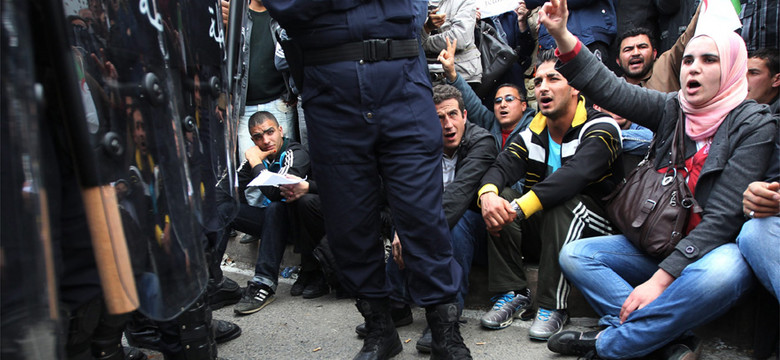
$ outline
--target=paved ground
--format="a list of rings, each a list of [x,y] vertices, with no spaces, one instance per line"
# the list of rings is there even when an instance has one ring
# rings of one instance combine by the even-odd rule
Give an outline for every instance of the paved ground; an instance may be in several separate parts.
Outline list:
[[[219,346],[219,357],[226,359],[351,359],[362,345],[362,340],[358,339],[353,328],[363,320],[350,299],[337,299],[334,294],[310,300],[288,295],[292,279],[281,279],[275,301],[259,312],[246,316],[235,316],[231,306],[215,311],[214,318],[236,322],[243,330],[242,337]],[[576,359],[551,353],[546,348],[546,343],[528,339],[527,334],[530,322],[517,321],[507,329],[495,331],[481,328],[479,322],[482,310],[467,310],[463,313],[468,322],[462,326],[463,336],[475,359]],[[425,325],[424,310],[417,308],[413,310],[414,324],[397,329],[405,348],[395,359],[428,359],[427,355],[417,352],[415,343]],[[751,359],[746,352],[726,345],[712,338],[706,344],[702,359],[707,360],[725,359],[730,360]],[[593,318],[574,318],[570,328],[584,329],[596,322]],[[247,271],[237,272],[226,268],[226,275],[243,284],[250,278]],[[150,358],[161,359],[161,355],[149,351]]]
[[[275,301],[259,312],[246,316],[234,316],[232,305],[213,312],[215,318],[235,322],[242,328],[242,336],[219,346],[219,357],[225,359],[351,359],[362,345],[362,340],[358,339],[354,331],[355,326],[363,321],[351,299],[338,299],[332,294],[315,299],[305,299],[288,295],[293,279],[281,278]],[[515,321],[509,328],[501,330],[488,330],[481,327],[478,322],[484,311],[476,306],[470,306],[467,298],[467,307],[463,316],[468,322],[461,327],[463,336],[475,359],[575,359],[575,357],[560,356],[547,350],[545,342],[531,341],[526,334],[531,322]],[[395,359],[427,359],[428,355],[416,352],[415,343],[425,326],[424,309],[414,308],[414,324],[397,329],[405,348]],[[751,359],[748,351],[730,346],[716,338],[707,338],[701,360],[743,360]],[[223,266],[226,275],[244,286],[253,273],[247,261],[239,261],[230,266]],[[595,318],[573,318],[567,328],[586,330],[596,322]],[[159,353],[147,352],[151,359],[163,359]],[[254,250],[249,250],[245,257],[249,258]]]

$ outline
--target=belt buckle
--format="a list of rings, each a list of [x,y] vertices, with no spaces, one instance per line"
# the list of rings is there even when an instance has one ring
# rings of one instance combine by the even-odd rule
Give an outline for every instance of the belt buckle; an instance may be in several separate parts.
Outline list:
[[[363,43],[363,58],[365,61],[374,62],[379,61],[386,60],[390,59],[391,39],[373,39],[369,40],[365,40]]]

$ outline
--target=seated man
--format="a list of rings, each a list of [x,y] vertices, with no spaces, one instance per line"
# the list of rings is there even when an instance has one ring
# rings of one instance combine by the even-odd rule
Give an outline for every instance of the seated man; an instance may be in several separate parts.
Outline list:
[[[611,192],[623,176],[621,154],[622,148],[618,127],[612,118],[592,109],[586,110],[584,99],[555,68],[556,57],[552,50],[539,53],[534,92],[541,110],[525,130],[508,145],[482,179],[478,194],[484,220],[491,235],[488,241],[489,290],[500,293],[492,310],[482,317],[482,326],[497,329],[508,327],[513,318],[530,309],[531,296],[523,269],[523,242],[537,243],[541,249],[537,298],[539,309],[529,332],[530,338],[543,340],[560,331],[568,320],[566,309],[570,286],[563,276],[557,261],[559,251],[564,244],[581,238],[612,233],[613,229],[605,218],[602,197]],[[524,179],[522,193],[508,186]]]
[[[496,146],[499,151],[506,148],[509,144],[517,138],[520,131],[526,128],[533,118],[536,112],[527,106],[524,88],[514,84],[506,83],[498,86],[494,99],[493,112],[486,108],[481,102],[476,94],[456,70],[456,58],[448,55],[443,57],[442,54],[452,54],[451,49],[457,46],[457,40],[447,39],[448,49],[443,51],[438,59],[441,63],[448,83],[452,85],[461,92],[465,108],[469,113],[469,121],[489,131],[493,136],[496,142]]]
[[[756,100],[756,102],[769,105],[772,113],[776,114],[780,114],[780,51],[776,48],[762,48],[750,53],[748,60],[748,71],[747,75],[748,87],[748,94],[746,98]]]
[[[631,163],[624,161],[626,165],[626,172],[630,171],[648,151],[649,145],[653,137],[652,131],[628,120],[593,103],[593,108],[598,111],[608,114],[616,121],[621,130],[621,136],[623,147],[624,160],[628,154],[635,160]]]
[[[740,233],[737,238],[737,244],[741,253],[750,265],[761,284],[769,290],[776,298],[780,299],[780,182],[780,132],[778,132],[775,151],[768,170],[766,182],[752,182],[743,194],[743,212],[750,220],[744,224]]]
[[[461,93],[455,87],[448,85],[438,85],[433,88],[434,103],[441,123],[444,146],[442,162],[444,189],[442,204],[449,226],[452,239],[453,256],[463,269],[460,290],[457,297],[460,308],[464,307],[464,300],[468,290],[468,280],[472,262],[476,258],[484,258],[487,232],[475,201],[480,179],[494,161],[498,152],[491,134],[484,129],[467,121],[467,113]],[[405,284],[393,263],[388,263],[388,273],[395,292],[390,299],[400,303],[412,302],[405,291]],[[401,241],[396,234],[393,244],[393,257],[400,269],[404,268],[401,252]],[[427,327],[417,345],[417,349],[424,352],[430,352],[431,341],[430,332]],[[398,321],[404,318],[402,311],[396,311]],[[360,325],[356,330],[360,335],[361,329]]]
[[[294,186],[298,193],[292,194],[288,189],[284,194],[280,188],[271,186],[249,187],[249,182],[265,170],[282,175],[293,175],[300,178],[305,178],[310,175],[310,162],[308,154],[297,142],[284,138],[284,130],[270,112],[260,111],[250,116],[248,129],[255,146],[249,148],[245,153],[245,160],[238,169],[240,208],[231,225],[236,230],[261,237],[254,277],[250,281],[241,299],[235,307],[234,312],[241,315],[251,314],[260,310],[274,300],[274,295],[278,282],[279,267],[286,247],[291,219],[289,206],[303,194],[314,189],[313,182],[304,180]]]

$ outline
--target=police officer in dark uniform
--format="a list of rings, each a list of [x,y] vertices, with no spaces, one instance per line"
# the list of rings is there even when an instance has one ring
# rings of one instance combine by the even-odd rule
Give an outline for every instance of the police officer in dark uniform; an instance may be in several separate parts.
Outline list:
[[[365,319],[368,333],[357,359],[384,359],[402,352],[402,345],[391,319],[388,298],[391,290],[384,273],[383,246],[380,240],[380,175],[384,184],[396,228],[403,245],[403,255],[409,275],[409,291],[415,302],[426,309],[426,317],[433,334],[433,356],[443,358],[472,358],[460,334],[458,321],[460,310],[455,299],[462,270],[453,258],[449,232],[442,209],[441,130],[432,100],[431,84],[417,38],[425,18],[427,1],[417,0],[297,0],[279,1],[267,0],[263,3],[291,39],[282,42],[296,84],[301,87],[314,173],[319,183],[327,235],[340,270],[342,287],[357,297],[357,307]]]

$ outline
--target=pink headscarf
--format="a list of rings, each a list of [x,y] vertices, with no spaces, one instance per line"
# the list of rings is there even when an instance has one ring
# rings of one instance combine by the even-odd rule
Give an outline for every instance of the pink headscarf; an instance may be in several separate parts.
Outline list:
[[[683,111],[686,117],[686,133],[691,139],[698,141],[712,137],[729,112],[746,99],[748,86],[746,77],[747,71],[747,53],[745,43],[739,35],[731,31],[708,31],[694,37],[692,40],[705,35],[714,41],[719,52],[721,72],[720,87],[717,93],[707,103],[697,106],[691,105],[685,98],[681,89],[678,97]]]

